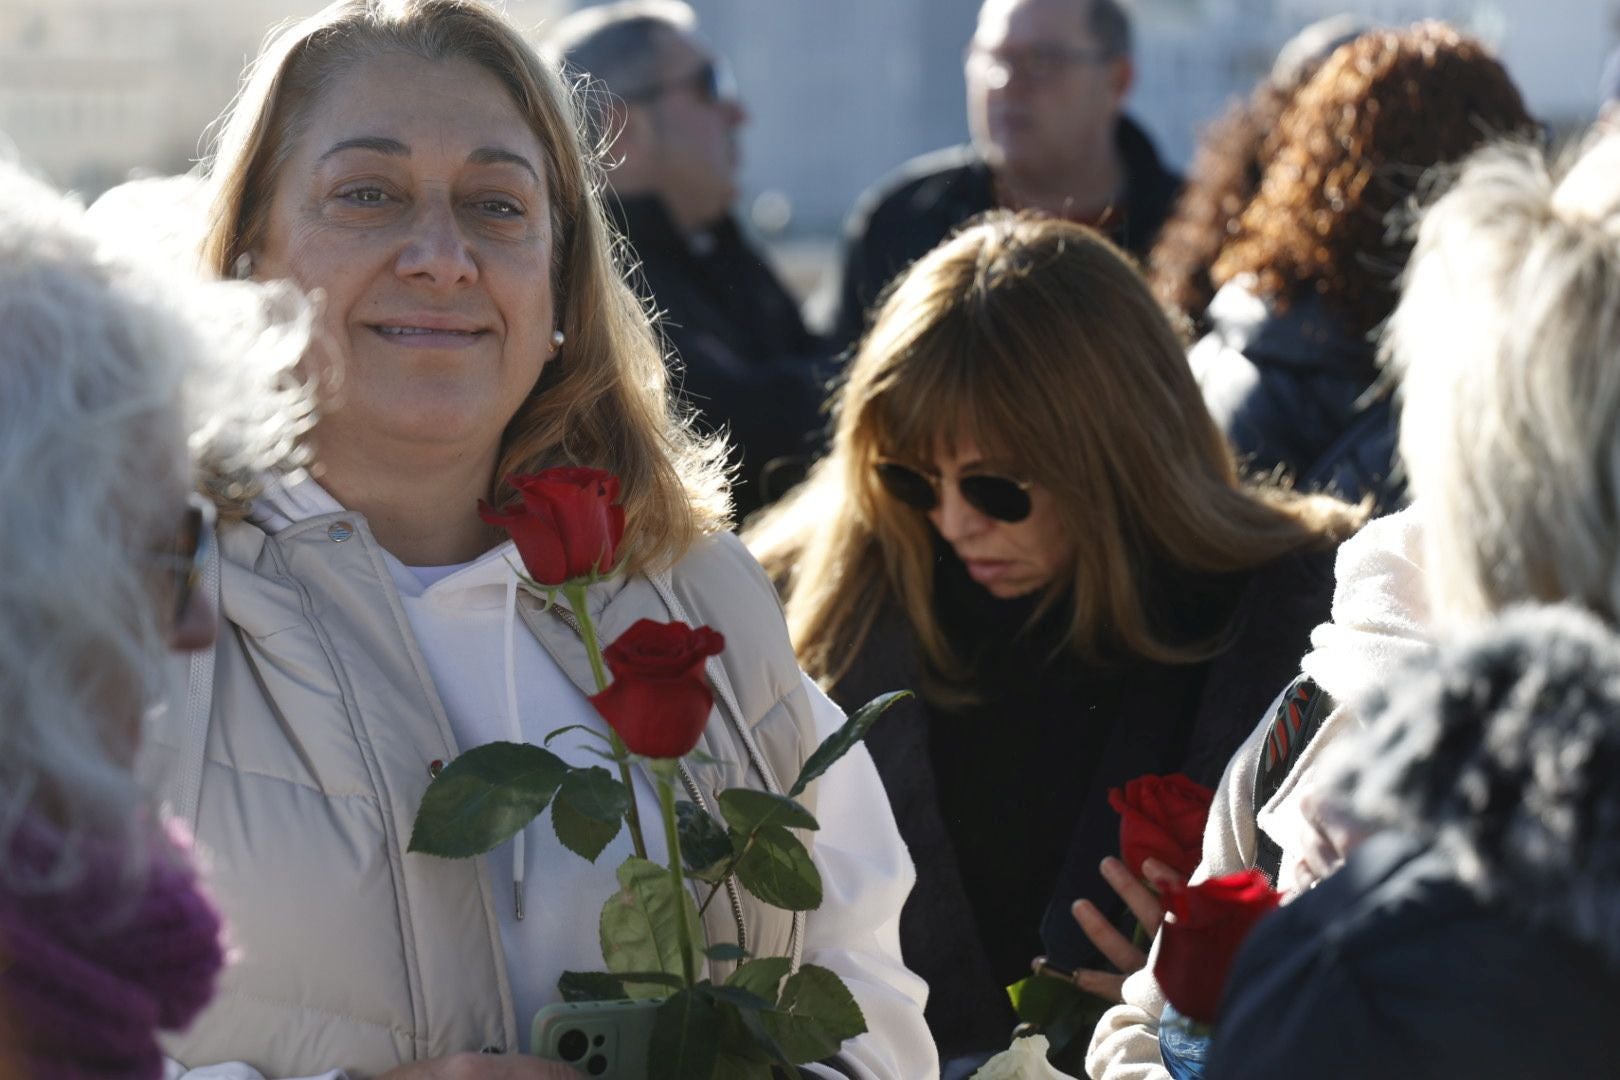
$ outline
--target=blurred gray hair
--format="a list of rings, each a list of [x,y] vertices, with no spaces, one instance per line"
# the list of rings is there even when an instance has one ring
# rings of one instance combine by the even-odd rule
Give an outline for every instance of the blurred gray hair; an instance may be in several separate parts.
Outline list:
[[[1489,147],[1466,161],[1453,185],[1423,216],[1398,306],[1386,331],[1386,358],[1402,381],[1401,451],[1423,519],[1428,586],[1436,615],[1465,620],[1481,617],[1515,601],[1573,599],[1615,622],[1620,609],[1620,135],[1592,140],[1553,166],[1539,149],[1518,143]]]
[[[697,18],[691,7],[680,0],[622,0],[579,10],[560,20],[543,39],[542,46],[547,55],[563,63],[565,71],[599,80],[614,94],[633,94],[656,80],[660,36],[665,33],[684,33],[695,29]]]
[[[144,864],[155,822],[132,778],[130,762],[144,709],[165,695],[169,612],[161,610],[155,554],[174,538],[198,462],[220,475],[241,476],[296,455],[297,439],[309,421],[308,396],[292,372],[310,337],[311,309],[291,288],[204,282],[164,261],[146,265],[113,248],[73,202],[0,161],[0,507],[0,717],[0,853],[23,818],[42,813],[73,837],[125,841],[132,873]],[[73,843],[43,881],[12,882],[20,887],[60,887],[78,871]],[[0,857],[0,875],[17,873]]]
[[[606,151],[616,136],[614,102],[648,89],[660,75],[658,60],[664,34],[691,32],[698,22],[691,7],[680,0],[621,0],[575,11],[552,26],[539,43],[543,53],[574,87],[589,139],[601,153]]]

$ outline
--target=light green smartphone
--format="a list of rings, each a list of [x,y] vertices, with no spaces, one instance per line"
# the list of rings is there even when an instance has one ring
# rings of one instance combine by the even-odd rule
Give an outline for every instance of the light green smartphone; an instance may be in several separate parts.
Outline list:
[[[535,1056],[569,1064],[586,1075],[607,1080],[646,1080],[651,1035],[656,1012],[663,999],[557,1003],[538,1010],[532,1022],[530,1047]]]

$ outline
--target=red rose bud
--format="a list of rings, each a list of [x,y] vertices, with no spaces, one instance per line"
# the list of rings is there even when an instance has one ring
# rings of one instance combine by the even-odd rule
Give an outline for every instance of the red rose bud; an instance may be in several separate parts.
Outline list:
[[[529,576],[542,585],[554,586],[613,570],[624,531],[624,509],[615,504],[620,492],[620,479],[606,471],[579,467],[557,467],[537,473],[511,476],[508,481],[521,498],[501,512],[480,500],[478,511],[484,522],[504,528],[513,539]]]
[[[1173,868],[1185,878],[1190,876],[1201,860],[1203,833],[1214,794],[1212,790],[1180,774],[1164,776],[1145,776],[1131,781],[1122,789],[1111,789],[1108,796],[1109,803],[1121,816],[1120,843],[1123,860],[1133,874],[1141,875],[1144,860],[1154,858]]]
[[[611,686],[589,699],[631,752],[653,758],[677,758],[689,752],[699,741],[713,704],[713,695],[703,670],[705,659],[724,650],[724,636],[704,625],[693,629],[681,622],[663,623],[642,619],[605,649],[603,656],[614,677]]]
[[[1188,887],[1168,886],[1162,893],[1166,914],[1153,973],[1169,1002],[1184,1015],[1202,1023],[1214,1023],[1218,1015],[1227,975],[1243,942],[1258,921],[1277,907],[1281,898],[1261,872],[1253,869]]]

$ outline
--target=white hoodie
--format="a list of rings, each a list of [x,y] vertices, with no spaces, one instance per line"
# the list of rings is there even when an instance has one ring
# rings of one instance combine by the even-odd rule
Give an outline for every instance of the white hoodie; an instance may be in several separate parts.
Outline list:
[[[1428,607],[1420,559],[1421,537],[1415,508],[1373,521],[1340,548],[1335,565],[1336,584],[1331,621],[1312,631],[1312,650],[1302,660],[1302,670],[1338,702],[1275,795],[1255,815],[1252,800],[1260,747],[1270,729],[1281,697],[1261,716],[1254,732],[1232,758],[1221,778],[1204,835],[1203,859],[1191,880],[1198,881],[1248,869],[1256,860],[1255,824],[1283,849],[1278,888],[1290,895],[1315,877],[1307,867],[1322,838],[1310,815],[1313,768],[1339,736],[1360,726],[1353,707],[1404,662],[1431,650]],[[1165,1000],[1152,974],[1158,939],[1145,967],[1124,981],[1124,1003],[1107,1011],[1095,1029],[1085,1064],[1093,1080],[1168,1080],[1158,1052],[1157,1027]]]

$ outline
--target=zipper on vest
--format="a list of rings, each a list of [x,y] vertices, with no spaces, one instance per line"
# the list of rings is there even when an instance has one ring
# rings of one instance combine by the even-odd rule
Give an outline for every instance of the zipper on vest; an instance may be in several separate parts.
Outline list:
[[[724,882],[733,916],[737,927],[739,948],[747,950],[748,934],[737,880],[734,874],[728,876]],[[705,813],[713,817],[710,807],[684,761],[677,760],[678,771],[684,787],[694,804]],[[553,602],[547,607],[583,641],[583,632],[578,620],[571,611],[559,603]],[[633,790],[629,797],[635,798]]]

